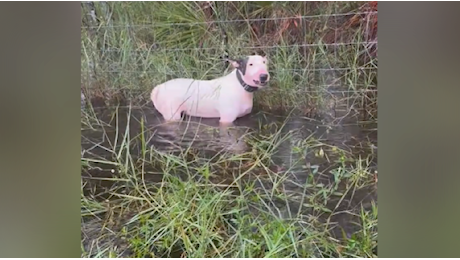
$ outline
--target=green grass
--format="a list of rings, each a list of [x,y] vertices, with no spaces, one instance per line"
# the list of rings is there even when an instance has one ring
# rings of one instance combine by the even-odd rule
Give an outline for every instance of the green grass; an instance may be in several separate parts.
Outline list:
[[[375,198],[376,193],[375,150],[369,148],[373,143],[360,140],[354,147],[288,126],[287,122],[293,117],[302,117],[310,110],[334,118],[315,125],[331,124],[325,133],[339,138],[348,133],[343,123],[354,124],[344,119],[356,115],[364,116],[364,121],[377,122],[377,59],[365,43],[369,41],[368,25],[362,22],[347,26],[353,15],[338,17],[321,15],[356,12],[363,3],[339,2],[213,2],[213,13],[194,2],[114,2],[105,4],[95,3],[99,23],[89,20],[87,5],[82,4],[82,89],[88,98],[101,98],[113,107],[103,115],[89,104],[82,112],[82,182],[81,203],[82,225],[82,257],[376,257],[378,210]],[[269,55],[272,81],[268,89],[255,94],[255,111],[301,111],[268,124],[258,116],[259,122],[242,138],[244,147],[209,152],[210,147],[221,147],[217,141],[202,141],[203,137],[217,136],[219,129],[207,128],[198,131],[196,123],[186,122],[172,133],[185,145],[166,152],[151,145],[160,135],[151,127],[152,116],[136,109],[142,107],[152,110],[148,95],[154,86],[174,77],[190,77],[208,79],[224,75],[229,70],[219,58],[225,52],[234,57],[248,55],[255,51]],[[288,20],[248,21],[244,19],[287,17],[295,17],[299,15],[316,17],[300,20]],[[128,110],[117,107],[120,98],[129,104]],[[207,24],[217,20],[242,20],[235,22]],[[288,153],[288,159],[279,160],[278,153]],[[228,43],[223,42],[222,29],[227,34]],[[345,128],[334,128],[337,122]],[[184,135],[195,131],[195,136]]]
[[[312,135],[291,144],[291,165],[281,165],[273,160],[274,155],[283,143],[293,138],[297,131],[283,131],[283,124],[274,123],[272,128],[250,133],[245,136],[245,142],[252,148],[238,153],[224,150],[209,158],[191,147],[168,153],[153,148],[147,141],[155,133],[144,124],[143,115],[138,119],[129,112],[114,112],[109,126],[102,126],[103,119],[95,119],[96,114],[84,116],[91,125],[82,124],[82,129],[104,137],[105,142],[86,141],[85,147],[98,147],[106,152],[91,154],[92,149],[86,148],[86,153],[82,157],[83,176],[81,201],[82,207],[82,257],[104,256],[159,257],[170,256],[209,257],[374,257],[377,244],[377,208],[372,199],[363,201],[364,195],[375,194],[376,182],[370,166],[372,154],[363,159],[351,152],[328,144]],[[295,168],[300,166],[304,180],[300,180],[293,176]],[[338,218],[350,222],[346,227],[337,224]],[[113,174],[103,175],[97,169],[113,170]],[[110,131],[119,131],[111,137]],[[119,119],[126,116],[127,122]]]
[[[365,43],[377,40],[368,37],[371,26],[362,18],[353,20],[353,15],[337,16],[320,16],[325,15],[351,13],[367,11],[358,8],[364,3],[349,2],[345,3],[331,2],[314,3],[302,2],[269,2],[262,4],[239,2],[220,3],[214,2],[212,10],[194,2],[125,2],[121,3],[94,4],[100,21],[96,23],[89,18],[87,5],[82,3],[82,87],[88,97],[102,97],[107,100],[121,95],[135,102],[144,103],[153,87],[169,79],[180,77],[191,77],[201,79],[209,79],[222,76],[229,71],[220,57],[225,54],[235,58],[256,53],[269,55],[272,78],[269,89],[254,96],[256,106],[265,110],[289,109],[295,106],[302,111],[321,110],[330,105],[332,91],[344,91],[347,95],[341,102],[368,112],[371,116],[376,117],[376,96],[377,60]],[[278,17],[296,17],[300,15],[308,17],[304,19],[274,19]],[[266,21],[245,21],[245,19],[273,19]],[[238,22],[209,22],[234,20]],[[349,25],[349,21],[360,21]]]

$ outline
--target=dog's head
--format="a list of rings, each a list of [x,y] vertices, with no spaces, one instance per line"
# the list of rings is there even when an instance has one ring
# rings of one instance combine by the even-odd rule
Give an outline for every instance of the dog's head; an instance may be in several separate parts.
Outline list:
[[[260,88],[266,86],[270,79],[270,76],[268,72],[268,62],[267,58],[262,56],[256,55],[251,55],[253,56],[248,56],[242,59],[236,60],[229,60],[233,67],[237,69],[237,73],[241,73],[241,78],[247,85]]]

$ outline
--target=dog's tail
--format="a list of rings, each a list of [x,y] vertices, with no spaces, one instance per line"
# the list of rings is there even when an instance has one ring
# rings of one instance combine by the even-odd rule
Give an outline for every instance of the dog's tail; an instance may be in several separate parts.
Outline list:
[[[156,107],[158,111],[159,108],[158,107],[159,103],[157,101],[158,97],[158,93],[159,89],[157,85],[156,87],[154,87],[152,91],[150,96],[154,106],[155,107]]]

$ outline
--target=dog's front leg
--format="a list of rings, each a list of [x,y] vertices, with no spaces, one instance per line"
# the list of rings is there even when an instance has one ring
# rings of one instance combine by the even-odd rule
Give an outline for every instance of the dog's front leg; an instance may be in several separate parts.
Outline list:
[[[221,113],[220,117],[220,121],[219,122],[221,126],[227,126],[225,127],[232,126],[233,126],[233,122],[237,119],[237,113],[236,113],[232,111],[224,111],[226,112]]]
[[[221,130],[223,129],[227,130],[229,127],[233,127],[234,125],[234,123],[232,122],[220,122],[219,125]]]

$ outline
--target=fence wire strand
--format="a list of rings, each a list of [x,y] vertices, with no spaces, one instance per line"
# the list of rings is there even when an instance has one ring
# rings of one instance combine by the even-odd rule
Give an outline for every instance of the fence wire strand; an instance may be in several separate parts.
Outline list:
[[[147,24],[118,24],[110,25],[88,26],[83,26],[80,28],[85,29],[110,28],[148,27],[173,26],[180,26],[191,25],[189,26],[198,25],[206,25],[218,23],[225,23],[248,22],[267,21],[288,20],[297,19],[301,20],[306,19],[310,19],[328,17],[336,17],[345,16],[360,15],[377,14],[377,11],[370,11],[368,12],[354,12],[334,14],[326,14],[310,15],[286,17],[280,17],[258,18],[239,19],[227,20],[217,20],[202,22],[173,23],[158,23],[158,22]]]
[[[280,68],[276,68],[276,71],[300,72],[313,72],[342,71],[350,71],[371,70],[377,70],[377,68],[375,67],[358,67],[354,68],[348,67],[350,68],[326,68],[322,69],[312,68],[313,69],[308,68],[290,69]],[[96,71],[106,73],[151,73],[158,72],[158,71],[150,69],[142,70],[99,70],[99,69]],[[198,70],[188,69],[187,72],[202,72],[202,70]],[[173,73],[179,73],[184,71],[175,71],[167,70]],[[84,70],[82,71],[88,72],[88,70]],[[216,67],[215,69],[221,69]]]
[[[365,46],[379,43],[376,41],[364,41],[362,42],[356,42],[334,43],[317,43],[303,44],[281,45],[259,46],[248,46],[234,47],[237,49],[241,48],[242,49],[269,49],[282,48],[317,47],[334,47],[350,45],[363,45]],[[150,52],[154,50],[157,51],[175,51],[173,52],[182,51],[193,51],[212,50],[216,50],[220,51],[224,50],[229,47],[224,46],[216,47],[187,48],[168,48],[156,47],[152,45],[150,50],[132,50],[127,52]],[[102,49],[102,51],[109,52],[119,52],[125,50],[117,49]]]

